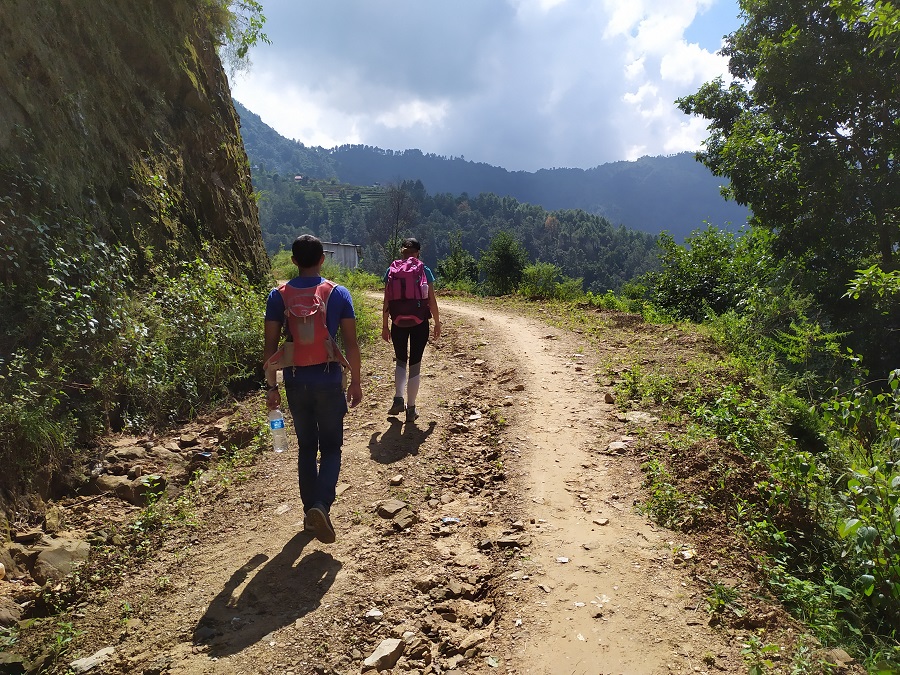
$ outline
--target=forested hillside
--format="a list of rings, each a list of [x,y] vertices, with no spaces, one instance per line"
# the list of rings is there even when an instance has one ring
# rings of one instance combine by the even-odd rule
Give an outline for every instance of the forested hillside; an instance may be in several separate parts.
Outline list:
[[[259,208],[265,243],[271,253],[288,247],[299,232],[310,232],[326,240],[360,243],[364,249],[363,268],[373,272],[381,272],[394,252],[386,250],[398,233],[402,236],[413,234],[423,243],[422,257],[433,269],[453,252],[454,241],[474,258],[478,258],[500,232],[507,232],[522,244],[530,260],[555,264],[567,277],[583,279],[584,289],[599,292],[620,289],[623,283],[657,267],[657,249],[653,235],[621,227],[614,227],[605,218],[575,209],[555,211],[486,193],[475,197],[427,193],[421,181],[410,181],[395,186],[359,188],[331,181],[294,180],[256,170],[253,184],[260,194]]]
[[[413,150],[395,151],[360,145],[347,145],[331,149],[311,148],[283,137],[262,122],[260,117],[236,102],[248,155],[255,170],[279,174],[282,178],[298,174],[318,179],[336,179],[346,184],[368,186],[392,182],[420,180],[430,194],[475,195],[489,193],[540,206],[548,210],[577,209],[605,217],[610,223],[653,234],[668,230],[678,242],[706,222],[725,229],[736,230],[747,221],[748,209],[721,198],[720,187],[723,183],[689,153],[663,157],[645,157],[633,162],[615,162],[586,170],[561,168],[545,169],[535,172],[513,171],[461,158],[448,158]]]

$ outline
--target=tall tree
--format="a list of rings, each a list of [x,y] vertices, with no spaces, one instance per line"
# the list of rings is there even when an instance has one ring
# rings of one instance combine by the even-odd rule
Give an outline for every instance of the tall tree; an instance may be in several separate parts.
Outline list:
[[[821,297],[840,297],[854,271],[863,263],[879,262],[888,270],[895,268],[900,236],[900,122],[900,80],[896,55],[879,44],[868,22],[849,18],[846,6],[866,7],[874,3],[864,0],[741,0],[743,25],[727,38],[723,53],[730,58],[729,69],[734,81],[727,85],[720,79],[704,85],[697,93],[677,101],[683,112],[708,117],[710,134],[698,158],[716,174],[731,178],[725,194],[752,208],[753,222],[774,232],[774,253],[800,262],[810,288],[818,290]]]
[[[397,184],[390,184],[386,188],[374,211],[374,220],[371,230],[373,240],[370,252],[372,259],[368,262],[375,265],[373,269],[385,268],[398,253],[401,241],[416,223],[419,216],[417,204],[405,185]]]
[[[488,293],[495,295],[505,295],[514,292],[522,278],[523,271],[529,261],[528,254],[523,245],[511,234],[505,231],[500,231],[492,240],[487,250],[483,251],[480,258],[479,265],[485,278],[485,286]]]
[[[437,268],[438,276],[441,281],[449,283],[460,282],[466,282],[477,283],[478,277],[478,264],[474,257],[463,247],[461,234],[458,230],[449,234],[448,240],[449,244],[449,254],[438,263]]]

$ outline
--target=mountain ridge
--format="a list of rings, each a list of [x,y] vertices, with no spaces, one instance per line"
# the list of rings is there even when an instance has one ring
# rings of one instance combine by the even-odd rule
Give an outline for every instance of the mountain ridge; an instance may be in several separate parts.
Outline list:
[[[319,179],[334,179],[353,185],[396,183],[406,180],[421,180],[430,194],[476,195],[486,193],[512,197],[522,202],[541,206],[547,210],[578,209],[607,218],[611,223],[653,234],[667,231],[680,242],[692,231],[708,223],[724,229],[737,230],[750,214],[748,209],[723,198],[720,193],[721,180],[695,159],[692,152],[605,163],[589,169],[571,168],[540,169],[534,172],[513,171],[480,162],[425,153],[418,149],[388,150],[366,145],[344,145],[333,148],[309,147],[298,141],[285,138],[236,100],[235,107],[241,119],[241,132],[252,164],[265,170],[288,174],[296,173]]]

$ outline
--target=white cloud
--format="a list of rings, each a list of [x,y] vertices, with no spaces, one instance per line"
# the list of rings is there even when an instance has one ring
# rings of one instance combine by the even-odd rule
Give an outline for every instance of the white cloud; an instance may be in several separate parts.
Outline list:
[[[726,72],[725,61],[682,37],[697,15],[715,2],[737,4],[734,0],[458,0],[451,4],[401,0],[379,5],[366,0],[268,0],[264,5],[271,44],[253,51],[254,69],[233,84],[234,96],[282,134],[310,145],[330,146],[359,142],[397,150],[411,148],[524,170],[555,166],[589,167],[631,156],[697,148],[706,134],[703,120],[689,120],[674,107],[675,98],[694,92],[704,82]],[[719,36],[736,28],[736,24],[718,27]]]
[[[689,86],[696,82],[703,82],[724,74],[727,69],[727,62],[724,58],[708,52],[702,49],[698,45],[679,42],[667,53],[661,57],[659,73],[661,78],[665,81],[684,86]]]
[[[663,146],[663,154],[672,154],[685,151],[691,151],[699,149],[698,138],[702,139],[706,137],[707,133],[707,121],[699,118],[692,118],[672,128]]]
[[[402,103],[376,117],[376,122],[392,129],[408,129],[420,125],[427,127],[439,125],[446,115],[449,106],[447,102],[431,103],[420,100],[415,100]]]
[[[638,57],[630,63],[626,64],[623,72],[627,80],[633,80],[644,75],[645,73],[645,57]]]

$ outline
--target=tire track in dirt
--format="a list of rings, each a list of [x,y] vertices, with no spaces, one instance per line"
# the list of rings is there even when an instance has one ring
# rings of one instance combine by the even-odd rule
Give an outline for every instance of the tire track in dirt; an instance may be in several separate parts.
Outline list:
[[[643,478],[636,459],[605,453],[610,442],[634,443],[636,434],[652,433],[653,423],[644,423],[644,428],[621,421],[614,405],[603,402],[603,393],[592,377],[603,347],[593,349],[584,339],[528,318],[459,302],[441,301],[441,311],[468,319],[489,336],[488,352],[517,364],[527,397],[507,435],[522,443],[526,493],[520,498],[532,540],[516,569],[507,575],[518,601],[516,617],[509,616],[510,606],[501,622],[506,631],[513,667],[521,673],[548,674],[746,672],[736,646],[707,625],[706,603],[687,574],[677,567],[672,544],[679,536],[654,526],[632,509]]]

